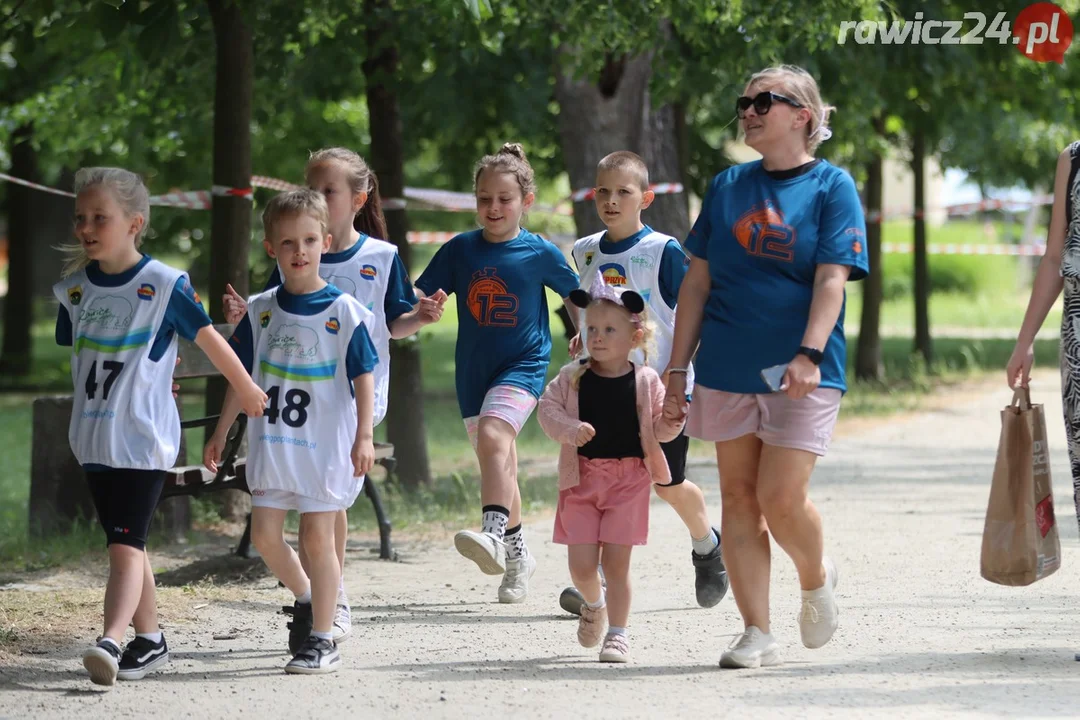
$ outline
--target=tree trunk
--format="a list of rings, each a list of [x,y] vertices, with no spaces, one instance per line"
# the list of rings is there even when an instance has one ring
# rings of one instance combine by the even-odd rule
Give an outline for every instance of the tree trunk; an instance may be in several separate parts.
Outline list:
[[[932,363],[932,352],[929,319],[929,301],[931,292],[928,265],[925,208],[925,169],[926,139],[923,129],[916,129],[913,137],[911,166],[914,177],[914,302],[915,310],[915,350],[922,355],[928,369]]]
[[[562,151],[573,190],[594,187],[597,162],[609,153],[618,150],[630,150],[642,156],[649,169],[651,182],[681,182],[679,119],[672,104],[653,107],[649,90],[652,68],[652,53],[638,56],[610,57],[598,78],[574,79],[562,65],[556,71],[555,97],[560,106],[559,124]],[[653,205],[643,213],[643,221],[659,231],[684,240],[689,230],[687,197],[683,194],[657,195]],[[579,237],[605,229],[591,201],[574,202],[574,220]],[[559,55],[566,56],[573,52],[564,47]]]
[[[863,300],[856,354],[855,372],[857,380],[876,381],[882,380],[882,357],[880,335],[880,317],[883,294],[883,269],[881,265],[882,252],[883,156],[877,152],[867,167],[866,199],[868,215],[866,241],[869,265],[869,274],[862,282]],[[884,120],[880,115],[874,119],[875,129],[879,135],[884,135]]]
[[[404,165],[403,132],[398,95],[399,56],[395,41],[400,32],[394,25],[393,11],[389,0],[365,0],[365,14],[368,19],[366,34],[367,56],[361,65],[365,78],[371,138],[370,161],[379,181],[381,195],[385,198],[404,198]],[[391,373],[386,423],[388,440],[395,446],[396,474],[405,487],[414,488],[432,481],[426,441],[420,347],[415,337],[391,342]],[[395,244],[407,269],[411,267],[411,250],[407,240],[407,221],[405,209],[394,204],[384,208],[389,240]]]
[[[216,55],[213,142],[213,184],[233,188],[249,188],[251,179],[251,139],[250,134],[254,61],[252,34],[243,16],[240,4],[233,0],[207,0],[215,33]],[[213,196],[211,213],[210,296],[210,315],[217,323],[224,320],[222,297],[228,283],[241,295],[247,297],[249,269],[248,257],[251,229],[251,201],[247,198],[232,196]],[[237,521],[248,511],[249,497],[241,491],[226,491],[222,516]],[[207,413],[212,414],[220,412],[227,384],[223,378],[214,378],[207,385]]]
[[[0,354],[0,373],[8,377],[25,375],[29,373],[32,350],[33,294],[34,219],[32,215],[32,189],[12,183],[7,185],[8,251],[8,289],[3,308],[3,345]],[[31,143],[33,132],[32,125],[26,124],[16,129],[12,137],[11,156],[12,175],[34,182],[39,182],[37,157]]]
[[[69,426],[73,405],[72,396],[47,396],[34,399],[32,413],[31,461],[28,528],[30,537],[48,537],[69,532],[74,522],[79,520],[92,525],[96,514],[89,488],[84,478],[85,474],[73,453],[64,430]]]

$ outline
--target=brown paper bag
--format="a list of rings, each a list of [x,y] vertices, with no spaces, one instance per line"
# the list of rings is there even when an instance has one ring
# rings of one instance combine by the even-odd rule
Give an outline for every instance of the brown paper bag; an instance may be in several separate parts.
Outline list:
[[[1060,568],[1060,542],[1054,512],[1044,410],[1041,404],[1032,405],[1027,388],[1016,388],[1012,403],[1001,412],[1002,426],[983,534],[981,556],[981,576],[989,581],[1008,586],[1026,586],[1051,575]]]

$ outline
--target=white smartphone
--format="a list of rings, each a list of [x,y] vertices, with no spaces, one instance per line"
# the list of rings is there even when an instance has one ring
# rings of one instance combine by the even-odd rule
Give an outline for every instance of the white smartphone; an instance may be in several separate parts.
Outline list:
[[[781,385],[789,363],[784,363],[761,370],[760,374],[763,380],[772,392],[777,392],[787,389]]]

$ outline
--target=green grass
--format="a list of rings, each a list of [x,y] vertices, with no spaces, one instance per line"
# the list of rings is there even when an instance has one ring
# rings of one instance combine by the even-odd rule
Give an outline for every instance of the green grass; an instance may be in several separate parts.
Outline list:
[[[941,293],[932,295],[929,303],[930,329],[939,328],[970,328],[1015,333],[1019,331],[1029,300],[1029,291],[1010,291],[1006,289],[996,294],[985,293],[974,296],[955,293]],[[911,332],[914,327],[914,304],[911,297],[883,302],[881,310],[881,327],[883,331],[900,332]],[[846,325],[856,330],[861,319],[862,301],[861,283],[851,283],[848,287],[848,299],[846,313]],[[1062,302],[1060,298],[1051,309],[1043,325],[1046,330],[1056,330],[1061,324]]]

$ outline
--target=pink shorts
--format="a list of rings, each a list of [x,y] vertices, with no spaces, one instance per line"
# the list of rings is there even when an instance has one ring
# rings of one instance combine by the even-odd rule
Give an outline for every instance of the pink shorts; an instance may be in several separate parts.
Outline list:
[[[566,545],[607,543],[632,546],[646,544],[648,534],[649,508],[652,479],[642,460],[638,458],[610,459],[588,459],[579,456],[580,483],[575,487],[560,491],[554,527],[553,542]]]
[[[522,428],[537,405],[537,399],[529,392],[519,387],[508,385],[499,385],[487,390],[479,415],[463,419],[474,451],[477,446],[477,435],[479,422],[482,417],[494,417],[504,420],[514,428],[515,434],[519,434]]]
[[[764,394],[749,394],[731,393],[698,386],[694,390],[687,417],[686,433],[692,437],[711,442],[721,442],[735,439],[748,434],[755,434],[763,443],[774,446],[803,450],[822,456],[826,454],[837,419],[842,395],[840,390],[833,388],[818,388],[800,400],[792,400],[783,392]]]

